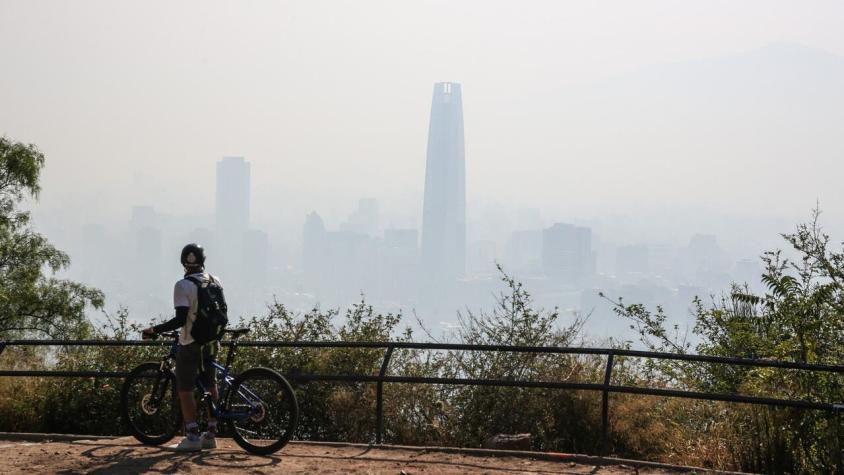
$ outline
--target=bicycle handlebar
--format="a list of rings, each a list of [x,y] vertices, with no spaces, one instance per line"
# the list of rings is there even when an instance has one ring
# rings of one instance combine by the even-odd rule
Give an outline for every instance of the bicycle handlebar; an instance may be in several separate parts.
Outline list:
[[[156,340],[160,337],[178,338],[180,335],[180,331],[166,331],[168,332],[154,333],[148,334],[142,332],[142,339],[147,339]],[[225,329],[224,333],[230,334],[233,338],[237,338],[243,335],[248,334],[250,330],[247,328],[239,328],[235,329]]]
[[[152,340],[156,340],[160,337],[179,338],[179,332],[175,331],[170,331],[168,332],[154,333],[150,334],[142,333],[142,339],[147,340],[147,339]]]

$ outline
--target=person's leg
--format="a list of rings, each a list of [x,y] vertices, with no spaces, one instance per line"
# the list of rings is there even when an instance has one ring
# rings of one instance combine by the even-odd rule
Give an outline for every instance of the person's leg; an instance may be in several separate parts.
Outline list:
[[[185,391],[179,390],[179,396],[182,415],[186,425],[192,422],[196,423],[196,405],[193,391]]]
[[[196,415],[196,404],[194,398],[194,387],[199,368],[201,357],[199,345],[192,344],[179,347],[176,357],[176,366],[175,370],[181,410],[185,426],[186,437],[174,447],[178,450],[201,450],[200,435]]]

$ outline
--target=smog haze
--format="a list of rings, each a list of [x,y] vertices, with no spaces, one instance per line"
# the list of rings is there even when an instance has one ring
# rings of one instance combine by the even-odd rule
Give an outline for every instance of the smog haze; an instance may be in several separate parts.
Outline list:
[[[47,158],[39,201],[30,203],[36,228],[74,259],[68,275],[104,288],[110,309],[125,304],[137,320],[169,314],[172,283],[180,276],[179,249],[189,238],[210,236],[221,223],[217,200],[224,157],[243,157],[248,217],[236,248],[263,249],[228,278],[244,312],[255,312],[274,297],[302,309],[317,304],[344,305],[365,293],[386,308],[427,310],[416,289],[425,279],[397,279],[418,272],[424,234],[423,214],[437,84],[459,84],[462,89],[462,139],[465,146],[465,282],[448,308],[431,308],[431,322],[449,321],[455,309],[491,302],[494,285],[476,283],[494,278],[496,261],[535,287],[541,304],[600,315],[598,289],[617,296],[624,289],[656,304],[671,299],[680,322],[690,295],[723,291],[731,281],[753,280],[756,259],[820,203],[824,224],[835,240],[844,239],[844,161],[844,4],[835,1],[585,2],[500,1],[54,2],[4,1],[0,4],[0,134],[39,146]],[[151,281],[135,294],[122,279],[146,251],[156,254],[156,265],[140,274]],[[321,235],[314,255],[335,256],[333,263],[308,261],[308,237]],[[218,242],[217,254],[232,251]]]

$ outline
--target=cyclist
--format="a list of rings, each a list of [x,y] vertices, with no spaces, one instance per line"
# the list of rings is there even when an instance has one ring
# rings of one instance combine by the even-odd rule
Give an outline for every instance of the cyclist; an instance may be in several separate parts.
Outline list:
[[[175,283],[174,296],[175,317],[164,323],[143,330],[143,338],[149,338],[158,333],[175,330],[181,328],[178,349],[175,361],[175,373],[182,414],[184,419],[186,436],[177,444],[170,446],[179,451],[196,451],[216,448],[217,421],[214,417],[209,406],[207,427],[206,431],[200,434],[197,418],[197,410],[194,395],[195,382],[198,374],[216,402],[218,398],[218,390],[216,382],[216,373],[209,362],[214,360],[220,344],[214,341],[201,345],[195,341],[191,335],[192,325],[196,318],[198,300],[197,282],[206,283],[212,280],[221,286],[219,279],[206,272],[204,267],[205,259],[204,249],[198,244],[192,243],[185,246],[181,252],[181,263],[184,268],[184,278]]]

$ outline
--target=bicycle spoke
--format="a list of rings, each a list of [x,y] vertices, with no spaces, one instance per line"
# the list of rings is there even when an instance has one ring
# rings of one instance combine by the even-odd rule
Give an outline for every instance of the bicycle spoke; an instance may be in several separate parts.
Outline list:
[[[241,384],[233,388],[228,407],[232,414],[237,413],[242,414],[232,418],[232,427],[245,444],[259,450],[276,445],[282,440],[286,442],[290,437],[294,428],[297,409],[295,398],[284,381],[277,374],[256,372],[243,380]]]
[[[175,390],[172,375],[167,373],[161,374],[155,366],[149,366],[132,375],[125,383],[123,405],[124,416],[133,433],[145,442],[153,439],[171,437],[177,424],[178,410],[175,399]]]

